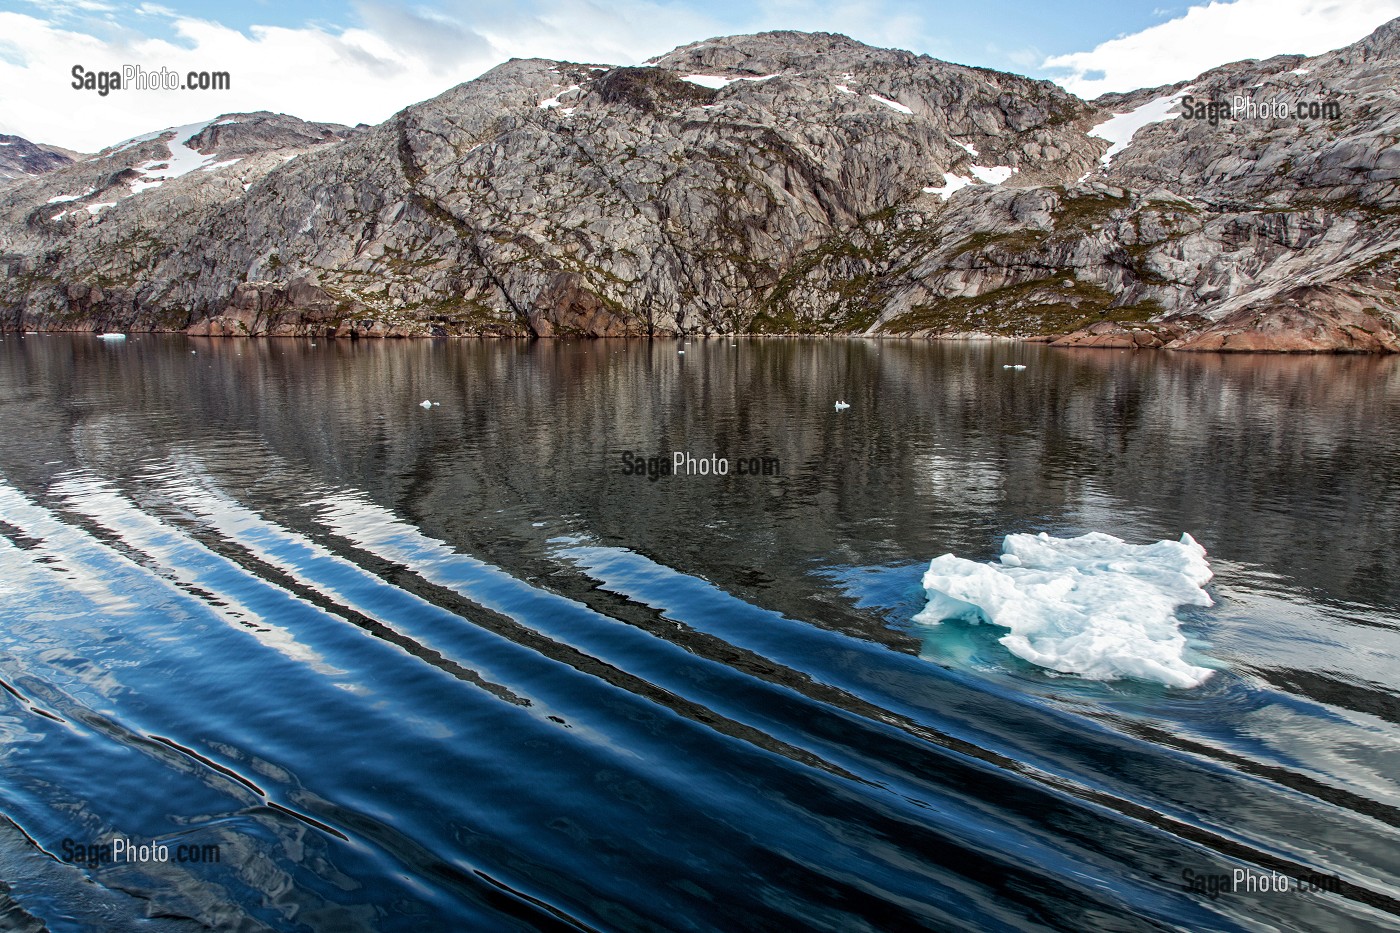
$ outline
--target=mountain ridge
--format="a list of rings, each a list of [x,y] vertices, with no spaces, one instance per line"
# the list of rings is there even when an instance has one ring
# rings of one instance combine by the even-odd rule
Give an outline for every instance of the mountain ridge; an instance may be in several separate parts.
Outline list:
[[[224,115],[177,139],[156,133],[0,191],[0,248],[11,274],[0,277],[0,325],[8,329],[179,330],[207,334],[594,336],[700,333],[996,334],[1076,345],[1226,350],[1400,350],[1396,275],[1400,244],[1400,109],[1387,75],[1397,59],[1398,20],[1349,47],[1309,58],[1294,55],[1222,65],[1186,82],[1085,101],[1049,82],[865,45],[842,35],[781,32],[701,40],[656,57],[641,68],[514,59],[372,127],[349,129],[272,114]],[[1345,105],[1337,119],[1203,121],[1179,113],[1188,90],[1209,101],[1244,93],[1308,106]],[[1125,143],[1113,136],[1148,111]]]
[[[45,173],[69,164],[81,158],[81,154],[54,146],[34,143],[27,139],[14,135],[0,133],[0,184]]]

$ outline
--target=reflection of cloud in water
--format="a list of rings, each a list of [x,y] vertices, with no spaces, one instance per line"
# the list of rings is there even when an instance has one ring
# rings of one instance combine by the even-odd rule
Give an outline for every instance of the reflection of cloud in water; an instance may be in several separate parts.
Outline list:
[[[920,475],[926,479],[933,495],[954,505],[987,506],[994,505],[1002,498],[1004,489],[1004,475],[994,463],[970,457],[959,457],[931,451],[916,455],[915,463]]]
[[[928,564],[921,562],[892,565],[858,566],[831,566],[815,571],[815,575],[822,578],[851,601],[856,610],[874,610],[889,623],[904,623],[926,603],[926,594],[920,582]]]

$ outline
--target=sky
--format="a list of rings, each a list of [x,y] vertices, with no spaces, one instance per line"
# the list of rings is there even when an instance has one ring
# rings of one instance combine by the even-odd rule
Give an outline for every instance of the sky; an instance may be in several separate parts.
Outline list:
[[[429,98],[512,57],[540,57],[601,64],[637,64],[682,44],[712,37],[777,29],[841,32],[873,45],[905,49],[960,63],[989,67],[1052,80],[1085,98],[1183,80],[1226,62],[1286,53],[1316,54],[1356,41],[1400,13],[1400,0],[1228,0],[1201,4],[1091,0],[1048,3],[1040,0],[853,0],[825,3],[808,0],[427,0],[415,4],[380,0],[256,0],[235,4],[205,0],[123,3],[112,0],[0,0],[0,132],[90,153],[138,134],[233,112],[272,110],[315,121],[378,123],[409,104]],[[75,65],[90,73],[116,69],[228,72],[227,90],[123,90],[105,94],[73,87]]]

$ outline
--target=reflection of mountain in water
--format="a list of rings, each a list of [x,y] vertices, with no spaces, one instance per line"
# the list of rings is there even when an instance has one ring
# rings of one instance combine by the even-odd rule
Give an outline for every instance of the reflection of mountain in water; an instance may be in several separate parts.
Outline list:
[[[1140,541],[1193,533],[1218,558],[1257,564],[1334,598],[1400,603],[1400,577],[1377,573],[1400,530],[1396,457],[1400,373],[1391,359],[1368,358],[1164,356],[888,341],[691,341],[681,357],[674,342],[422,343],[191,342],[135,341],[120,350],[79,339],[69,361],[43,338],[28,339],[19,369],[59,379],[49,396],[40,380],[10,417],[24,413],[27,443],[73,443],[93,462],[121,467],[134,430],[152,440],[196,426],[256,442],[320,475],[353,482],[455,540],[474,541],[473,512],[526,508],[539,517],[578,517],[582,528],[721,580],[741,580],[834,548],[854,565],[929,557],[945,551],[990,557],[1008,530],[1105,530]],[[677,449],[699,456],[776,456],[782,477],[666,477],[654,482],[621,474],[622,451],[669,457]],[[424,398],[443,403],[429,412],[404,403]],[[768,590],[789,588],[793,576],[778,573]],[[1030,366],[1020,373],[1000,368],[1012,356]],[[835,397],[851,401],[849,412],[832,411]]]
[[[1395,363],[1382,359],[1207,359],[896,341],[725,341],[568,343],[217,341],[140,337],[115,346],[84,337],[43,336],[0,342],[0,699],[8,833],[0,823],[0,855],[22,909],[47,919],[77,884],[71,872],[31,871],[64,836],[190,837],[225,847],[219,865],[94,868],[81,916],[162,917],[290,930],[309,917],[337,929],[547,927],[566,917],[600,929],[673,927],[964,928],[1058,922],[1064,927],[1237,928],[1259,923],[1357,929],[1400,908],[1386,885],[1399,869],[1394,753],[1400,641],[1393,619],[1397,405]],[[1182,610],[1182,632],[1202,640],[1224,667],[1195,690],[1050,676],[970,630],[926,642],[908,620],[923,604],[919,573],[943,551],[985,559],[1008,532],[1107,530],[1137,543],[1191,531],[1210,549],[1215,605]],[[1335,899],[1209,900],[1182,890],[1185,867],[1337,872],[1348,893]],[[621,451],[664,454],[780,457],[783,476],[640,480],[621,474]],[[1380,571],[1351,573],[1363,551]]]

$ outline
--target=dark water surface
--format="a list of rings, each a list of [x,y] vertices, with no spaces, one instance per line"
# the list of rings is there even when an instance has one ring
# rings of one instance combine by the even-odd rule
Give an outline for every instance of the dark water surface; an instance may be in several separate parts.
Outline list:
[[[1395,359],[1197,356],[891,341],[491,342],[228,341],[5,335],[0,347],[0,875],[1,928],[367,930],[1400,929],[1400,367]],[[989,626],[918,627],[921,571],[940,553],[990,560],[1007,532],[1110,533],[1137,544],[1191,533],[1210,551],[1215,607],[1182,610],[1183,629],[1218,672],[1194,690],[1055,675],[1012,657]],[[625,476],[621,455],[671,455],[778,459],[780,476]],[[171,861],[65,864],[65,844],[166,844]],[[1235,870],[1317,876],[1336,892],[1218,890]],[[175,861],[176,848],[218,845],[218,863]]]

